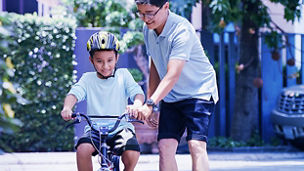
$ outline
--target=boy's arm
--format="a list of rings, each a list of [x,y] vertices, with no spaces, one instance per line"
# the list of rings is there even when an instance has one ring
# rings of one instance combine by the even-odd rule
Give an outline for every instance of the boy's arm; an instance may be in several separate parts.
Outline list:
[[[67,95],[64,101],[64,105],[62,111],[61,110],[61,115],[64,120],[70,120],[71,118],[72,113],[72,109],[77,102],[77,98],[72,94],[68,94],[70,95]]]
[[[137,94],[134,99],[134,101],[133,105],[128,105],[126,109],[129,114],[135,118],[137,118],[138,114],[137,115],[138,111],[138,108],[142,106],[144,102],[145,96],[142,94]]]
[[[142,106],[144,102],[144,98],[145,98],[143,94],[137,94],[134,99],[134,103],[132,104],[137,107],[138,107]]]

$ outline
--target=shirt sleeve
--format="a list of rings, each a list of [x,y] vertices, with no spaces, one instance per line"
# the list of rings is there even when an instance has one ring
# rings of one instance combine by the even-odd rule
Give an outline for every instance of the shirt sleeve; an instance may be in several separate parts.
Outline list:
[[[68,94],[72,94],[76,97],[78,102],[85,100],[86,98],[87,91],[86,90],[86,83],[85,85],[86,81],[85,75],[84,73],[77,83],[73,85],[71,89],[68,93]]]
[[[132,102],[134,102],[134,99],[137,94],[141,94],[144,95],[144,93],[140,86],[136,83],[131,74],[126,68],[124,74],[125,81],[126,93],[128,97],[129,97]]]
[[[190,55],[193,44],[193,40],[191,40],[191,37],[194,35],[191,35],[191,31],[185,27],[181,24],[177,29],[180,29],[174,37],[172,43],[172,50],[169,59],[180,59],[188,61],[190,59]]]

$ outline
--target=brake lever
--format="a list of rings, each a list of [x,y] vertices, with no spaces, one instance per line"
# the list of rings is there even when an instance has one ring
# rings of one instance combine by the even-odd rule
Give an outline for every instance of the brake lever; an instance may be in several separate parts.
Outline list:
[[[128,114],[126,114],[125,117],[126,121],[129,122],[137,122],[143,124],[144,124],[144,122],[140,120],[136,119],[132,116]]]

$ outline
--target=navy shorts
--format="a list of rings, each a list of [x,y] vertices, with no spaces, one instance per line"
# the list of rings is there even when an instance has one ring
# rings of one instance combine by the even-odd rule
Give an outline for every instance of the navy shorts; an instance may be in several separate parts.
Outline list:
[[[215,108],[214,100],[213,102],[212,97],[210,101],[199,99],[188,99],[177,102],[171,103],[167,103],[161,100],[160,107],[159,130],[158,139],[174,138],[179,142],[182,136],[187,128],[187,134],[186,141],[193,140],[198,140],[207,142],[208,138],[208,129],[211,116],[214,112]]]
[[[114,135],[107,138],[106,142],[112,152],[117,155],[121,155],[124,151],[129,150],[131,150],[140,152],[140,147],[135,134],[132,130],[128,129],[123,129]],[[98,133],[93,131],[88,131],[79,139],[75,147],[77,149],[78,146],[83,143],[89,143],[93,145],[92,141],[93,143],[94,141],[94,145],[98,150],[100,146],[99,140],[100,140]],[[99,153],[95,150],[92,155],[94,156]]]

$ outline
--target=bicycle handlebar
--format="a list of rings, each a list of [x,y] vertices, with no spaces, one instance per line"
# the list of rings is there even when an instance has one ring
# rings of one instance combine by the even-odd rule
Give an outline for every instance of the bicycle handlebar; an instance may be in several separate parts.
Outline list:
[[[73,118],[77,117],[77,121],[76,122],[80,123],[81,121],[80,117],[84,117],[86,121],[91,128],[93,130],[98,132],[98,130],[97,130],[92,126],[92,122],[91,122],[90,118],[117,118],[117,119],[114,125],[108,132],[109,133],[110,133],[116,130],[120,123],[122,118],[126,117],[128,122],[138,122],[144,124],[144,122],[139,120],[130,118],[130,115],[126,113],[123,114],[119,116],[104,116],[94,115],[90,115],[88,116],[82,113],[73,113],[72,115],[72,119]]]

